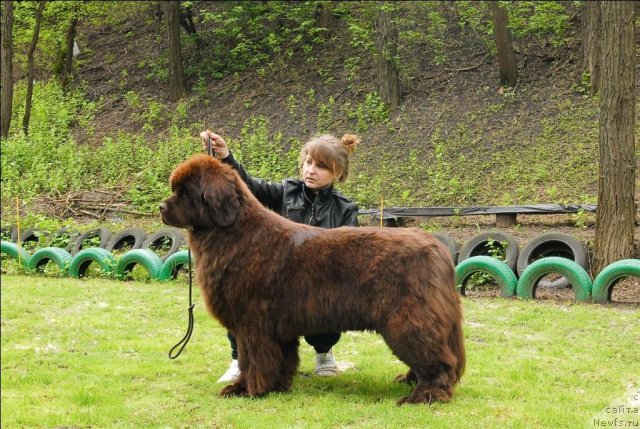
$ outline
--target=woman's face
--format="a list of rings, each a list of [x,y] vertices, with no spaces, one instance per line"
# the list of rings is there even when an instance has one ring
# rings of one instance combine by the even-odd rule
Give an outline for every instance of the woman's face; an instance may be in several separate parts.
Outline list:
[[[332,184],[336,177],[326,164],[318,163],[309,155],[307,155],[302,167],[302,177],[305,184],[308,188],[314,191],[320,190]]]

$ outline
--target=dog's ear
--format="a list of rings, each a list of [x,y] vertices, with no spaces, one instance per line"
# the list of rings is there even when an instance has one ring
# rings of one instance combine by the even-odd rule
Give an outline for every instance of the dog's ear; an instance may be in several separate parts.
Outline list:
[[[202,219],[211,219],[217,226],[226,227],[232,224],[235,220],[240,209],[240,203],[238,193],[233,176],[221,173],[212,177],[210,176],[203,178],[201,197],[202,208],[203,210]]]

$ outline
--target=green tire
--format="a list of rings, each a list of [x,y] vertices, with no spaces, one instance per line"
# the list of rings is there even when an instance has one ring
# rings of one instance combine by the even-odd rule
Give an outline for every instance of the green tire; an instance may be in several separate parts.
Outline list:
[[[164,262],[159,273],[159,280],[165,281],[177,278],[178,270],[183,266],[189,266],[189,261],[188,250],[181,250],[177,252],[170,255]]]
[[[631,276],[640,277],[640,259],[624,259],[612,263],[604,268],[597,276],[593,283],[592,294],[592,299],[596,302],[606,302],[610,301],[613,287],[617,281],[623,278]]]
[[[81,250],[74,256],[69,267],[69,276],[76,278],[83,277],[85,274],[89,266],[94,262],[96,262],[104,273],[109,274],[113,271],[116,261],[112,254],[103,248],[94,247]]]
[[[114,271],[114,273],[117,278],[124,279],[127,273],[131,272],[135,265],[139,264],[145,268],[148,274],[150,279],[154,280],[158,279],[163,263],[160,257],[153,252],[147,249],[135,249],[127,252],[119,259]]]
[[[28,268],[33,271],[40,270],[52,260],[57,265],[59,269],[66,272],[73,258],[71,254],[64,249],[56,247],[47,247],[35,251],[31,257],[28,264]]]
[[[498,283],[503,297],[510,297],[516,294],[517,279],[512,269],[505,263],[497,259],[487,256],[474,256],[464,260],[457,265],[455,269],[455,281],[461,295],[465,295],[465,284],[471,275],[478,272],[483,272],[489,274]]]
[[[536,287],[539,281],[545,276],[551,273],[559,273],[566,277],[570,282],[573,288],[576,301],[586,301],[590,298],[592,287],[592,281],[586,270],[577,263],[569,259],[560,257],[544,257],[532,263],[523,271],[517,284],[517,295],[522,298],[527,299],[531,299],[535,298]]]
[[[15,243],[6,241],[1,241],[0,245],[1,247],[1,253],[4,253],[8,255],[12,258],[20,261],[21,265],[26,268],[28,265],[30,258],[29,254],[23,247],[19,246]]]

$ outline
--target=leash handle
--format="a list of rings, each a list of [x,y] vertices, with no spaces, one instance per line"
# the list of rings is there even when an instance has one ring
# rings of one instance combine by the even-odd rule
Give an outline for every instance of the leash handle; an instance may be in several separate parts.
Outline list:
[[[186,346],[193,332],[194,321],[193,310],[194,306],[195,305],[191,304],[188,310],[188,327],[187,331],[182,339],[175,345],[169,350],[168,357],[171,359],[175,359],[179,356]],[[179,347],[180,347],[176,353],[174,355],[174,350]]]
[[[211,143],[211,138],[212,137],[208,136],[208,145],[207,143],[208,154],[209,156],[214,157],[214,155]]]
[[[192,275],[191,256],[191,252],[188,248],[189,281],[189,297],[188,320],[188,326],[187,331],[181,340],[169,350],[168,357],[171,359],[176,359],[181,353],[186,346],[190,339],[193,332],[194,322],[193,309],[195,305],[192,302]],[[209,137],[209,150],[211,153],[210,139]],[[174,350],[178,348],[180,347],[175,354],[174,355]]]

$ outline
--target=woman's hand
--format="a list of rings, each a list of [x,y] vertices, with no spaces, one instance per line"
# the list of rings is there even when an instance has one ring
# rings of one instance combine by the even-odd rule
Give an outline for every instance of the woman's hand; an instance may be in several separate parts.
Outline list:
[[[200,133],[200,136],[202,140],[202,144],[204,152],[208,152],[208,141],[210,137],[213,153],[219,157],[220,159],[224,159],[228,157],[230,153],[229,149],[224,139],[220,135],[216,134],[209,130],[207,130]]]

